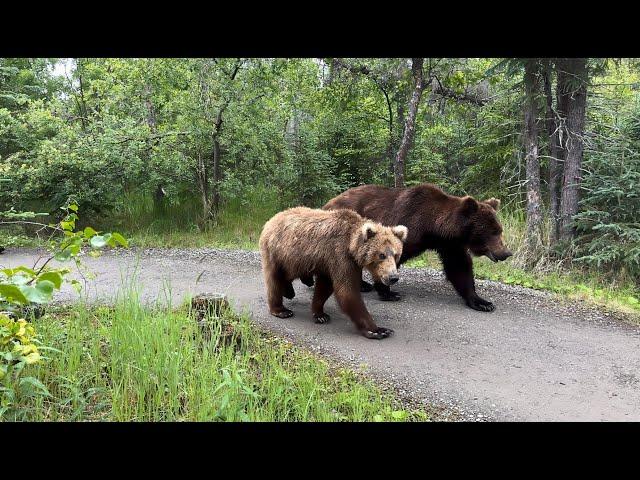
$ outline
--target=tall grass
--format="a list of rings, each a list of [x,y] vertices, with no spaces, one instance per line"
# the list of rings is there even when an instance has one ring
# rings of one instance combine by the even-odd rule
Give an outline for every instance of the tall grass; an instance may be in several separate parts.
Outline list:
[[[227,311],[220,318],[207,317],[207,331],[197,324],[186,307],[172,309],[166,305],[142,306],[134,289],[125,292],[113,307],[88,308],[85,304],[47,315],[36,321],[42,343],[58,349],[47,353],[48,359],[43,365],[27,367],[48,387],[51,397],[21,399],[14,419],[35,421],[88,420],[140,421],[330,421],[419,420],[428,418],[424,412],[404,410],[392,396],[383,392],[359,373],[334,365],[284,340],[258,331],[246,316]]]
[[[116,228],[132,239],[132,244],[141,247],[197,247],[214,246],[228,248],[256,249],[260,233],[265,222],[281,209],[279,200],[274,191],[263,187],[256,187],[241,198],[232,199],[223,203],[215,218],[202,225],[202,208],[196,196],[185,196],[174,203],[166,202],[160,209],[155,205],[152,196],[137,194],[128,195],[120,208],[111,216],[102,221],[102,228]]]

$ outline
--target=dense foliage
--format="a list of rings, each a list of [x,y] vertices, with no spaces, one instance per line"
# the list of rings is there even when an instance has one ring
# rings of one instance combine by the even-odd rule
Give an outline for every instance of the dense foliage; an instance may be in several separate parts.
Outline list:
[[[153,216],[181,205],[184,215],[173,215],[183,229],[215,230],[226,207],[246,206],[267,191],[276,209],[299,204],[318,206],[347,187],[364,183],[393,184],[393,161],[402,138],[412,84],[410,59],[91,59],[0,59],[0,177],[9,181],[0,183],[0,212],[13,208],[52,213],[72,194],[89,222],[106,222],[119,212],[145,209]],[[521,211],[525,205],[527,180],[524,164],[522,62],[499,59],[424,59],[427,82],[417,114],[415,133],[406,161],[405,183],[435,182],[451,193],[501,197],[507,210]],[[586,264],[625,270],[638,279],[639,239],[637,222],[638,136],[638,85],[640,74],[637,62],[630,60],[591,60],[581,210],[576,218],[579,236],[573,249],[562,249]],[[547,198],[549,171],[549,142],[541,132],[540,156],[542,197]]]
[[[578,261],[584,262],[600,269],[605,268],[615,271],[625,270],[633,277],[640,280],[640,104],[637,97],[631,104],[625,104],[620,112],[616,112],[614,120],[611,124],[606,124],[592,133],[591,144],[585,160],[584,187],[585,191],[582,202],[582,211],[575,217],[580,235],[577,244]]]

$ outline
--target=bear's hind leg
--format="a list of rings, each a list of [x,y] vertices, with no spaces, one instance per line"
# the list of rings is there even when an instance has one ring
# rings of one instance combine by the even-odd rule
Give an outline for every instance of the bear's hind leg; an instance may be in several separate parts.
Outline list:
[[[330,322],[330,316],[324,312],[324,305],[333,292],[333,286],[330,278],[324,275],[317,275],[316,285],[312,302],[312,311],[313,317],[316,323],[324,324]]]
[[[288,293],[287,290],[288,285],[293,290],[290,282],[286,282],[282,273],[276,268],[269,266],[265,266],[264,275],[267,292],[267,298],[270,314],[280,318],[288,318],[293,316],[293,312],[283,306],[283,296]]]
[[[284,287],[283,296],[288,299],[293,299],[295,296],[295,292],[291,281],[287,281],[285,282],[284,283]]]

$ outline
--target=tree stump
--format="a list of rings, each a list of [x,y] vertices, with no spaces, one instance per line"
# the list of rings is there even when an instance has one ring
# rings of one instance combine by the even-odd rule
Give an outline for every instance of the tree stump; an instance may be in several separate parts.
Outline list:
[[[212,337],[212,333],[217,330],[219,331],[219,341],[226,343],[230,341],[234,334],[235,330],[232,324],[224,319],[226,313],[230,307],[225,294],[216,293],[204,293],[194,296],[191,302],[191,311],[194,315],[205,341],[210,341]]]
[[[229,305],[225,294],[217,293],[203,293],[192,298],[191,305],[192,312],[195,312],[198,321],[202,320],[206,317],[221,317],[224,312],[229,308]]]

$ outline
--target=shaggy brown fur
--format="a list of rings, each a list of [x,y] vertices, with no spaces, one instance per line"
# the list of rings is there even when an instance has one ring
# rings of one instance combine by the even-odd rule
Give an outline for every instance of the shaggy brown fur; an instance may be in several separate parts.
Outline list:
[[[370,221],[350,210],[327,211],[302,207],[297,207],[278,213],[265,224],[259,242],[270,313],[281,318],[291,317],[294,313],[283,306],[283,296],[290,299],[295,295],[292,284],[293,279],[316,276],[316,286],[312,303],[312,313],[317,323],[325,323],[330,319],[323,309],[326,300],[334,293],[341,308],[353,321],[364,336],[378,339],[387,337],[393,330],[377,326],[363,303],[360,291],[362,269],[367,268],[382,284],[390,285],[398,280],[396,264],[402,254],[403,241],[407,236],[407,228],[403,226],[384,227],[378,223]]]
[[[366,217],[386,225],[404,224],[408,227],[409,233],[399,265],[429,249],[438,251],[447,277],[457,291],[471,308],[482,311],[494,311],[494,304],[476,295],[470,252],[477,256],[485,255],[493,261],[506,260],[511,254],[503,242],[501,225],[496,214],[500,201],[494,198],[480,202],[469,196],[461,197],[449,195],[433,184],[423,184],[409,188],[390,188],[374,185],[364,185],[350,189],[329,201],[323,208],[328,210],[349,208]],[[383,300],[399,300],[399,295],[374,278],[374,286]],[[363,281],[363,291],[370,290],[372,286]]]

